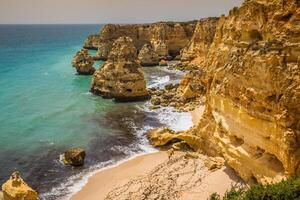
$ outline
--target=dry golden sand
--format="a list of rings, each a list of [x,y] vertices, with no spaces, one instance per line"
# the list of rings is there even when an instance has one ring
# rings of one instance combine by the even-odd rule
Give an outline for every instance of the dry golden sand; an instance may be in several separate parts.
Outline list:
[[[185,200],[206,200],[210,194],[216,192],[223,195],[232,185],[240,181],[232,169],[225,167],[212,172],[207,169],[204,165],[204,161],[207,156],[193,153],[177,151],[173,152],[169,151],[159,151],[161,152],[141,156],[125,162],[115,167],[104,170],[97,173],[93,176],[89,178],[88,183],[77,193],[71,197],[71,200],[126,200],[124,199],[136,200],[167,199],[172,200],[176,199]],[[192,114],[195,123],[199,120],[204,109],[202,106]]]

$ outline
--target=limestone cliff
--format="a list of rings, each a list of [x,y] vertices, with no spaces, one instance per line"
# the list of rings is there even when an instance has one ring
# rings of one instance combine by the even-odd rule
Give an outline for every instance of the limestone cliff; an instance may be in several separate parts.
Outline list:
[[[199,81],[203,81],[206,86],[206,109],[198,125],[189,132],[190,138],[185,137],[189,133],[168,133],[160,132],[158,137],[154,134],[156,140],[160,140],[166,143],[175,139],[184,140],[193,148],[203,151],[213,156],[223,156],[228,164],[246,181],[252,183],[258,182],[265,183],[275,182],[290,176],[300,176],[300,61],[300,2],[296,0],[247,0],[238,8],[231,10],[228,16],[221,17],[216,28],[216,32],[205,61],[201,65],[203,72]]]
[[[300,157],[299,153],[300,135],[300,34],[300,2],[296,0],[246,0],[240,8],[234,8],[227,17],[222,17],[219,21],[213,43],[208,54],[208,58],[205,64],[207,87],[207,100],[205,116],[193,131],[201,140],[199,146],[210,154],[223,156],[229,165],[235,169],[245,180],[264,182],[277,181],[286,176],[300,175]]]
[[[203,65],[204,62],[208,53],[211,44],[212,44],[215,34],[216,28],[219,18],[205,18],[207,19],[202,19],[198,21],[192,38],[191,39],[189,43],[181,52],[181,61],[183,62],[187,62],[192,64]]]
[[[125,101],[142,100],[148,97],[148,93],[146,87],[146,83],[142,69],[137,57],[137,51],[135,47],[131,38],[127,37],[121,37],[115,41],[106,61],[103,67],[97,70],[94,74],[92,82],[91,92],[95,94],[103,96],[105,98],[113,98],[118,101]]]
[[[173,56],[180,54],[181,49],[185,47],[189,42],[193,34],[195,27],[195,22],[184,22],[180,23],[170,22],[160,22],[156,23],[150,24],[120,25],[112,24],[105,25],[99,34],[90,36],[85,43],[85,47],[91,48],[98,49],[98,54],[101,59],[106,60],[110,51],[112,47],[113,42],[120,37],[125,36],[132,38],[134,44],[138,51],[146,44],[151,44],[154,48],[155,52],[161,57],[165,57],[170,55]]]

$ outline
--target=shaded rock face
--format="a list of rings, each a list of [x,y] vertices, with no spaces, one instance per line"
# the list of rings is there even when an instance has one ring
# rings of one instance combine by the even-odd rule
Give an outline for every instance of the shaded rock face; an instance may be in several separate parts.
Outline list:
[[[64,164],[69,165],[76,166],[80,166],[84,165],[84,162],[86,154],[84,150],[79,148],[74,148],[66,151],[63,156],[63,160]]]
[[[116,40],[110,52],[107,60],[102,68],[96,71],[93,77],[91,91],[93,93],[101,96],[105,98],[113,98],[118,101],[128,101],[143,100],[148,98],[148,93],[146,87],[146,83],[143,71],[137,57],[137,51],[135,47],[132,39],[128,37],[121,37]]]
[[[195,27],[195,22],[176,23],[174,22],[160,22],[158,23],[149,24],[129,25],[117,25],[109,24],[103,27],[99,35],[95,36],[90,36],[86,42],[86,46],[92,46],[98,49],[98,55],[101,59],[106,60],[115,40],[121,37],[130,37],[133,41],[134,45],[139,52],[145,44],[151,44],[157,54],[161,57],[165,57],[169,55],[174,56],[180,54],[180,50],[186,46],[191,38],[193,34]]]
[[[21,177],[19,172],[15,172],[10,176],[9,180],[2,185],[3,196],[4,200],[39,200],[37,192],[35,191],[27,185]]]
[[[199,20],[197,24],[192,38],[188,45],[181,52],[181,61],[186,62],[186,61],[190,62],[194,61],[195,62],[193,63],[201,66],[205,60],[209,50],[210,46],[212,43],[214,39],[216,28],[219,18],[206,18],[206,19]]]
[[[92,57],[90,55],[89,57],[88,50],[86,49],[82,49],[76,54],[72,61],[72,66],[76,68],[77,73],[80,75],[91,75],[95,72],[95,68],[93,66],[94,62]]]
[[[157,53],[154,50],[151,45],[147,44],[145,44],[140,51],[138,55],[138,57],[140,61],[142,66],[157,66],[159,63],[159,57]]]
[[[234,8],[227,17],[223,17],[219,20],[214,40],[211,46],[205,68],[206,72],[207,96],[206,110],[203,118],[191,134],[199,137],[201,142],[197,145],[212,155],[222,155],[228,164],[235,169],[244,180],[251,182],[259,182],[266,183],[279,180],[288,176],[300,175],[299,135],[300,131],[300,34],[300,5],[298,0],[248,0],[239,8]]]

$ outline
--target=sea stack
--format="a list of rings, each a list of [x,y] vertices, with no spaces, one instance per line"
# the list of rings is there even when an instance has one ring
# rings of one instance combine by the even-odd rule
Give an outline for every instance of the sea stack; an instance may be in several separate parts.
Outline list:
[[[75,67],[79,75],[91,75],[95,72],[95,68],[93,66],[94,62],[92,57],[88,54],[88,50],[86,49],[82,49],[76,54],[72,61],[72,66]]]
[[[65,165],[79,166],[83,166],[84,165],[84,161],[86,156],[86,154],[84,150],[80,148],[73,148],[66,151],[63,156],[63,161]]]
[[[38,200],[38,196],[37,192],[27,185],[21,177],[19,172],[15,171],[17,172],[12,173],[12,174],[7,182],[2,185],[2,188],[4,200]]]
[[[146,87],[146,83],[143,71],[139,63],[137,55],[137,51],[134,45],[133,40],[129,37],[121,37],[115,41],[106,61],[103,67],[95,72],[92,82],[91,91],[94,94],[99,95],[105,98],[113,98],[117,101],[136,101],[145,99],[149,97]]]
[[[145,44],[140,51],[138,57],[140,61],[142,66],[155,66],[159,65],[159,58],[158,54],[154,51],[153,47],[149,44]]]

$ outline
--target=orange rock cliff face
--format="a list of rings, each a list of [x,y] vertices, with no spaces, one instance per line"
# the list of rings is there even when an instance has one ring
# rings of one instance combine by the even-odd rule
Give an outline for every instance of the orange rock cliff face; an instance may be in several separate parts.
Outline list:
[[[217,27],[215,37],[208,54],[204,69],[206,73],[207,92],[206,96],[207,100],[205,115],[198,125],[191,133],[201,138],[199,146],[210,154],[223,156],[229,165],[235,169],[244,180],[265,183],[279,180],[289,176],[300,175],[300,150],[299,146],[300,142],[300,43],[300,2],[296,0],[248,0],[239,8],[232,9],[229,15],[220,19]]]
[[[93,76],[92,83],[91,92],[95,94],[99,95],[105,98],[113,98],[118,101],[130,101],[143,100],[148,98],[148,93],[146,87],[146,83],[145,79],[144,74],[138,60],[136,47],[134,47],[133,40],[128,37],[121,37],[115,41],[111,50],[108,56],[108,60],[105,62],[104,66],[96,71]]]
[[[202,65],[205,60],[208,53],[210,47],[213,41],[215,35],[216,27],[218,23],[219,18],[206,18],[208,19],[203,19],[198,21],[192,38],[188,45],[181,51],[181,61],[190,64],[196,63],[198,65]]]
[[[129,37],[133,40],[134,44],[139,52],[145,44],[151,44],[158,55],[162,57],[171,56],[175,57],[175,56],[180,54],[181,49],[185,47],[189,42],[193,34],[196,25],[196,21],[192,22],[161,22],[150,24],[128,25],[119,25],[111,24],[105,25],[99,34],[89,36],[84,45],[87,48],[94,49],[98,49],[98,55],[101,59],[106,60],[111,49],[114,41],[120,37],[124,36]]]

